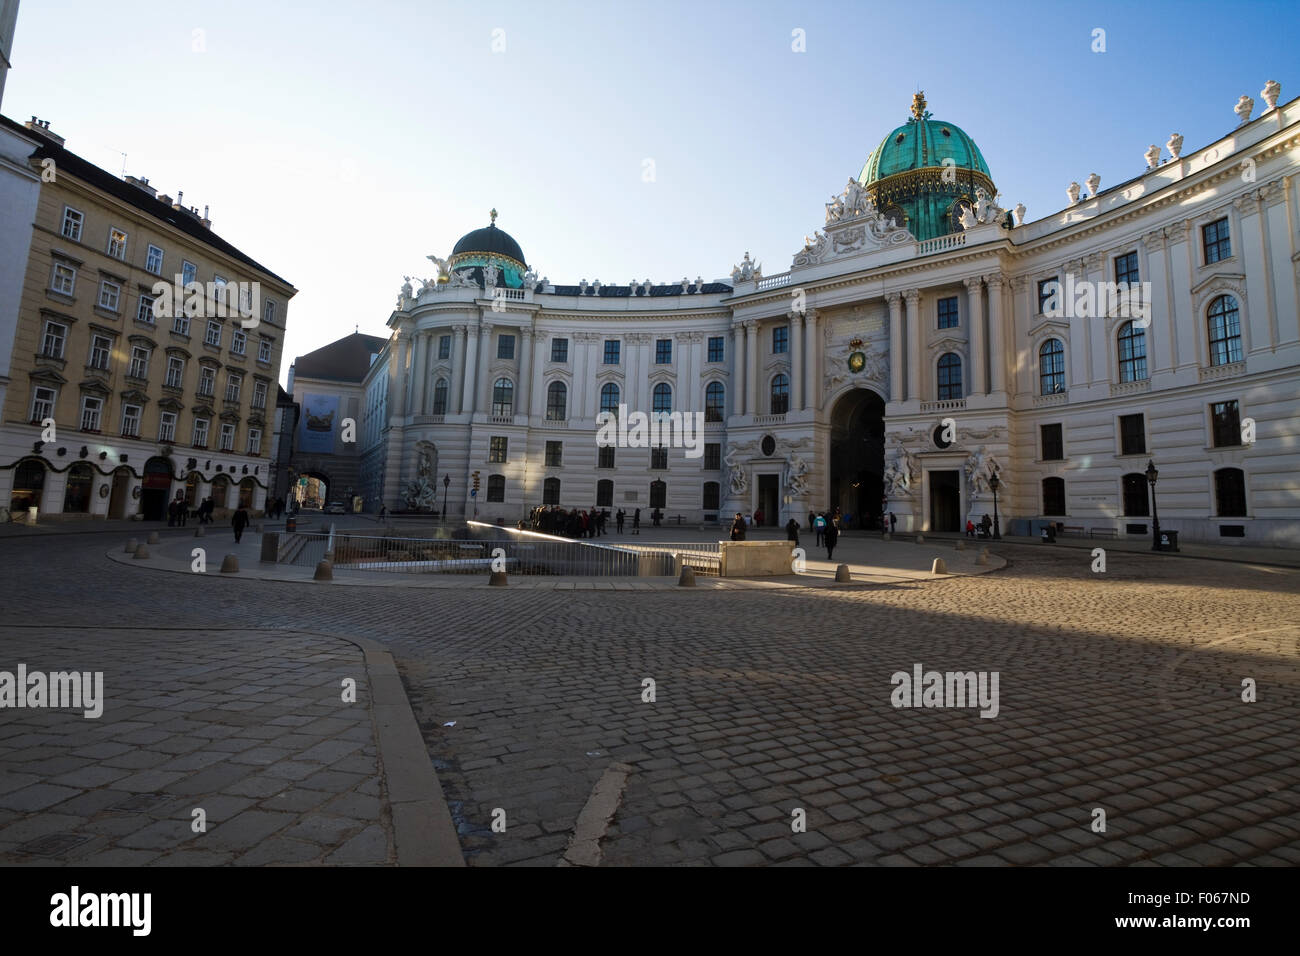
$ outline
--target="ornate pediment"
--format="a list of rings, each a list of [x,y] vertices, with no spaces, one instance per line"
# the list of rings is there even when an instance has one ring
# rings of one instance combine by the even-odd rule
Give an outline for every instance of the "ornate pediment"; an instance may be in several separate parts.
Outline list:
[[[122,401],[137,404],[147,404],[150,400],[148,394],[138,389],[127,389],[121,393]]]
[[[101,396],[106,397],[111,394],[111,390],[104,382],[97,379],[87,379],[79,383],[79,389],[84,392]]]

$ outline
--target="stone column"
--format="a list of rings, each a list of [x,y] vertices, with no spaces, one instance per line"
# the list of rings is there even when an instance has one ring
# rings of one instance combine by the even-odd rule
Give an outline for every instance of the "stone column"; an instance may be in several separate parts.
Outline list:
[[[990,370],[989,391],[995,393],[1004,393],[1006,389],[1006,338],[1003,324],[1002,309],[1005,283],[1002,274],[992,274],[984,277],[989,291],[989,333]]]
[[[462,398],[462,411],[467,414],[473,414],[477,409],[476,401],[478,394],[477,382],[478,372],[478,364],[477,360],[479,337],[471,330],[467,329],[466,340],[466,353],[464,365],[464,378]]]
[[[908,371],[906,393],[909,400],[919,401],[924,399],[923,391],[921,354],[923,349],[923,326],[919,310],[920,296],[920,289],[909,289],[904,294],[906,305],[906,328]]]
[[[744,326],[743,322],[737,322],[733,328],[732,364],[734,372],[730,385],[732,393],[732,415],[745,415],[745,377]]]
[[[804,317],[804,338],[805,346],[803,355],[804,367],[804,381],[803,397],[805,410],[812,411],[818,407],[822,388],[819,358],[821,354],[818,314],[816,310],[808,309]]]
[[[906,354],[903,346],[902,329],[902,295],[895,290],[886,296],[889,310],[890,384],[890,402],[899,403],[904,400],[903,382]]]
[[[1010,339],[1004,337],[1003,348],[1007,349],[1007,342],[1015,340],[1016,330],[1023,327],[1027,329],[1033,325],[1037,311],[1036,286],[1027,276],[1019,276],[1010,280],[1013,292],[1010,315],[1004,320],[1011,326],[1012,334]],[[1011,354],[1004,355],[1004,370],[1008,365],[1016,369],[1006,380],[1008,396],[1012,396],[1022,393],[1026,387],[1024,370],[1019,367],[1019,361]],[[1021,316],[1025,317],[1023,326],[1017,319]]]
[[[758,414],[758,342],[760,331],[760,322],[751,319],[744,323],[746,331],[746,370],[745,374],[746,384],[746,400],[747,414],[752,416]]]
[[[466,333],[467,327],[463,325],[454,325],[453,330],[453,339],[452,358],[453,364],[448,407],[449,412],[459,414],[463,407],[463,394],[466,364]]]
[[[793,412],[803,408],[804,381],[807,377],[802,363],[803,316],[796,313],[791,313],[789,326],[791,382],[789,402],[789,410]]]
[[[394,387],[392,393],[395,400],[392,411],[393,417],[401,417],[406,414],[407,404],[406,400],[407,376],[406,368],[410,342],[409,332],[399,331],[397,348],[398,352],[395,368]]]
[[[412,402],[412,415],[425,415],[426,380],[428,375],[428,356],[430,335],[429,331],[417,331],[413,337],[414,346],[413,369]]]
[[[492,410],[492,382],[490,381],[489,366],[491,359],[491,352],[492,336],[494,327],[490,324],[484,323],[480,326],[479,335],[480,340],[479,346],[477,380],[477,410],[490,415]]]
[[[968,293],[968,314],[970,355],[969,360],[970,371],[967,395],[983,395],[987,393],[987,382],[985,372],[986,351],[983,312],[983,291],[982,280],[979,276],[963,280]]]
[[[532,331],[531,327],[523,327],[518,330],[520,338],[520,379],[515,412],[526,417],[530,414],[531,398],[532,358],[533,360]]]

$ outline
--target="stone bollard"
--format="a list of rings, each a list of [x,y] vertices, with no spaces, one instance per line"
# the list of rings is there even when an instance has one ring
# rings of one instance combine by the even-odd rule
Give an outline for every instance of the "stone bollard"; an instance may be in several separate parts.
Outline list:
[[[976,564],[980,566],[988,566],[990,562],[989,554],[981,552],[976,559]]]
[[[889,532],[885,532],[882,536],[882,540],[886,541],[890,541],[892,537]]]
[[[137,548],[140,542],[135,538],[131,538],[126,545],[125,549],[125,553],[133,553]]]
[[[838,583],[848,583],[852,581],[850,570],[848,564],[839,564],[836,569],[835,580]]]
[[[687,565],[683,565],[679,577],[679,586],[693,587],[696,586],[696,582],[694,569]]]
[[[239,568],[237,556],[232,554],[227,554],[223,559],[220,573],[239,573]]]
[[[925,540],[923,534],[917,534],[914,539],[916,544],[923,544]]]
[[[954,548],[958,551],[962,551],[966,550],[966,545],[964,539],[959,538],[956,542]]]
[[[314,575],[314,580],[319,581],[333,581],[332,570],[332,563],[327,560],[321,560],[316,567]]]
[[[506,572],[502,571],[490,571],[489,586],[507,586],[508,582]]]
[[[937,557],[933,559],[931,573],[936,575],[947,573],[946,564],[942,558]]]
[[[980,550],[980,556],[987,558],[990,554],[990,548],[987,546],[983,546]]]
[[[200,526],[194,530],[194,537],[205,537],[206,533],[204,526]]]
[[[148,536],[147,543],[154,545],[159,544],[160,539],[157,531],[151,531]]]
[[[139,544],[135,550],[134,559],[145,559],[150,557],[147,546],[144,544]]]

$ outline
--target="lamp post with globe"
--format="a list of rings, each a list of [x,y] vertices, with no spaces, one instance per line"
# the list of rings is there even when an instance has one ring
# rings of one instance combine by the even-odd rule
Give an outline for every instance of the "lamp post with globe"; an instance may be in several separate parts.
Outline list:
[[[993,495],[994,514],[992,539],[997,540],[1001,540],[1000,529],[1000,523],[998,511],[997,493],[1000,485],[1000,481],[996,470],[990,475],[988,483]]]

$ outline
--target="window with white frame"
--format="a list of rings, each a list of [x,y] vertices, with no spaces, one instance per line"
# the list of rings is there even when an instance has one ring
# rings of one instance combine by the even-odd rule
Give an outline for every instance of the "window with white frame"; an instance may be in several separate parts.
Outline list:
[[[246,344],[247,338],[246,333],[237,329],[232,332],[232,338],[230,350],[233,354],[242,355],[246,354]]]
[[[265,408],[268,390],[266,382],[256,380],[252,400],[252,408],[260,409]]]
[[[175,432],[177,421],[177,415],[173,412],[163,411],[160,415],[160,420],[158,438],[159,442],[173,442],[175,439]]]
[[[247,454],[252,455],[256,455],[260,454],[261,430],[257,428],[250,428],[248,432],[248,437]]]
[[[177,311],[174,317],[173,324],[173,332],[188,337],[190,329],[190,318],[182,311]]]
[[[205,344],[220,347],[222,336],[222,327],[220,322],[209,320],[207,324],[205,338]]]
[[[197,418],[194,423],[192,438],[192,443],[195,447],[202,448],[206,448],[208,438],[209,420],[205,418]]]
[[[259,340],[258,361],[269,363],[272,358],[272,343],[270,339],[264,337]]]
[[[175,356],[169,356],[168,361],[167,373],[165,383],[168,387],[179,388],[183,387],[183,381],[185,365],[183,358]]]
[[[239,399],[243,377],[235,373],[229,373],[225,395],[225,400],[229,402],[237,402]]]
[[[182,285],[187,286],[196,281],[197,275],[197,268],[194,263],[187,261],[183,261],[182,266]]]
[[[150,357],[150,350],[144,346],[132,346],[131,361],[129,375],[134,378],[141,379],[146,379],[148,375],[148,369]]]
[[[268,300],[264,303],[263,310],[263,321],[270,323],[274,323],[276,312],[276,303],[272,300]]]
[[[214,303],[218,303],[223,307],[229,305],[227,281],[224,277],[215,274],[212,281],[213,296],[212,297]],[[221,311],[217,314],[224,314]]]
[[[73,241],[80,241],[84,220],[83,213],[65,205],[61,233],[63,237]]]
[[[98,335],[92,335],[90,354],[88,365],[92,368],[103,370],[108,370],[110,362],[112,345],[112,340],[106,336]]]
[[[46,321],[42,341],[41,354],[46,357],[59,359],[63,358],[67,334],[67,327],[59,323]]]
[[[99,431],[103,406],[103,400],[95,396],[85,395],[82,399],[80,423],[81,431]]]
[[[214,395],[215,383],[215,370],[211,367],[205,366],[201,368],[198,389],[199,393],[203,395],[210,396]]]
[[[139,432],[141,417],[141,406],[136,404],[123,404],[121,434],[125,437],[139,437]]]
[[[57,395],[55,388],[44,386],[36,386],[33,390],[30,419],[34,423],[39,423],[48,418],[52,419]]]
[[[145,270],[155,275],[162,275],[164,254],[162,249],[150,243],[147,248],[147,253]]]
[[[114,312],[118,311],[121,294],[121,288],[119,284],[108,280],[101,280],[98,301],[98,307]]]
[[[125,260],[127,249],[127,232],[116,228],[110,228],[107,254],[120,260]]]
[[[68,296],[72,296],[75,290],[76,268],[61,262],[55,262],[53,265],[50,284],[51,291]]]
[[[222,451],[233,451],[235,434],[235,425],[230,423],[223,423],[220,427],[219,444],[218,448]]]
[[[136,321],[146,324],[153,325],[155,321],[154,308],[156,300],[155,296],[144,294],[140,294],[136,316]]]

